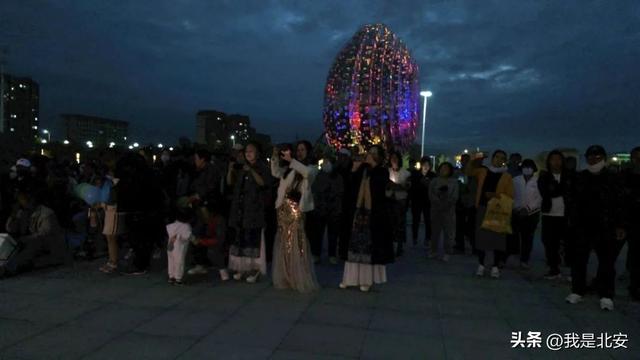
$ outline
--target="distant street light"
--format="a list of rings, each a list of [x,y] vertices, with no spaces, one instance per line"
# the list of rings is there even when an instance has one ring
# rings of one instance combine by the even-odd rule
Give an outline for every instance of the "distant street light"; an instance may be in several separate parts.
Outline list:
[[[69,145],[70,141],[69,143],[69,140],[64,140],[63,143],[65,145]]]
[[[164,147],[162,143],[160,143],[156,146],[161,149]]]
[[[434,94],[430,91],[421,91],[420,94],[424,99],[423,105],[422,120],[422,131],[421,152],[421,157],[424,156],[425,133],[426,123],[426,121],[427,98],[432,96]]]
[[[47,140],[45,139],[41,139],[41,143],[43,144],[47,144]]]
[[[136,142],[134,142],[133,145],[134,148],[138,148],[139,146],[140,145]]]
[[[52,141],[50,139],[51,134],[47,129],[43,129],[42,132],[43,134],[47,135],[47,140],[48,142]]]
[[[132,145],[129,145],[128,147],[131,151],[134,147]]]
[[[115,147],[116,143],[115,145],[115,142],[110,142],[109,144],[109,148],[111,148]]]
[[[232,146],[235,146],[235,136],[233,135],[231,135],[230,138],[232,141]]]
[[[93,148],[93,144],[92,141],[87,141],[86,144],[88,148]]]
[[[175,148],[171,147],[170,146],[169,151],[173,151],[174,149]]]

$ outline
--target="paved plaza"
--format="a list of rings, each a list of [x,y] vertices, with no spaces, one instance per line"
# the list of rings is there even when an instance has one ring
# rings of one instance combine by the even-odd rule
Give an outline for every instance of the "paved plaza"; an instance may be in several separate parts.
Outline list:
[[[640,305],[629,302],[624,281],[619,282],[615,311],[608,314],[599,310],[597,297],[591,296],[581,305],[564,304],[569,289],[567,281],[550,282],[541,278],[544,268],[538,238],[536,244],[534,269],[528,274],[507,268],[500,280],[474,278],[475,262],[471,256],[456,256],[448,263],[425,259],[422,247],[412,248],[388,270],[390,283],[370,293],[338,289],[342,266],[321,265],[317,269],[323,290],[311,295],[274,290],[266,278],[256,285],[212,280],[214,275],[191,278],[192,283],[184,287],[168,286],[160,269],[142,277],[108,276],[98,272],[99,261],[40,271],[0,281],[0,359],[339,359],[343,358],[382,359],[516,359],[539,358],[640,359]],[[540,331],[543,338],[552,333],[622,333],[628,336],[627,349],[570,349],[553,352],[543,348],[511,349],[511,337],[513,332]]]

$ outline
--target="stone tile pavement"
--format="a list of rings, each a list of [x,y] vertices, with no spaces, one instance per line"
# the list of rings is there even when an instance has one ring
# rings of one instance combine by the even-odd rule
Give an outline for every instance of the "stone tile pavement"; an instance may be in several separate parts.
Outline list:
[[[565,281],[549,282],[541,278],[544,271],[540,249],[536,250],[534,267],[528,274],[507,268],[499,280],[474,277],[475,261],[471,256],[454,256],[449,263],[424,259],[422,247],[412,248],[388,270],[390,283],[365,294],[355,290],[337,289],[342,266],[320,265],[317,270],[323,289],[315,294],[305,295],[272,289],[267,279],[255,285],[231,282],[224,284],[207,276],[192,278],[188,287],[168,286],[161,270],[140,277],[108,276],[97,272],[98,263],[78,263],[73,266],[44,270],[0,281],[0,359],[349,359],[541,359],[565,358],[596,359],[640,359],[640,305],[629,302],[622,281],[618,286],[620,296],[616,300],[616,312],[604,313],[599,310],[597,297],[589,297],[584,303],[574,306],[563,303],[569,289]],[[511,349],[510,339],[513,331],[552,333],[624,333],[628,335],[628,349],[590,349],[551,351],[543,348]]]

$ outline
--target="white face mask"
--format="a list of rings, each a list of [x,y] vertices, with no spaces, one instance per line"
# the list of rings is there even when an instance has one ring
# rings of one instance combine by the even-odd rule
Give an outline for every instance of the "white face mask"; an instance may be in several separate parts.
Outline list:
[[[321,166],[321,170],[326,173],[331,173],[333,169],[333,165],[331,162],[327,161],[324,161]]]
[[[604,169],[605,165],[605,164],[604,160],[593,165],[589,165],[587,170],[593,174],[596,174],[600,172]]]
[[[522,169],[522,171],[523,175],[528,176],[530,176],[534,174],[534,169],[532,168],[526,167]]]

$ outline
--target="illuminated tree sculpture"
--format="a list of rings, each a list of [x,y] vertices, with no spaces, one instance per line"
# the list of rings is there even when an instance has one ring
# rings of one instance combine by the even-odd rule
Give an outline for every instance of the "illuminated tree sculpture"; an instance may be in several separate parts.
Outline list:
[[[387,148],[406,149],[415,139],[419,100],[418,67],[411,57],[407,48],[389,28],[381,23],[362,27],[339,53],[328,75],[325,89],[324,124],[328,143],[337,148],[357,146],[365,148],[373,144],[381,144]]]

